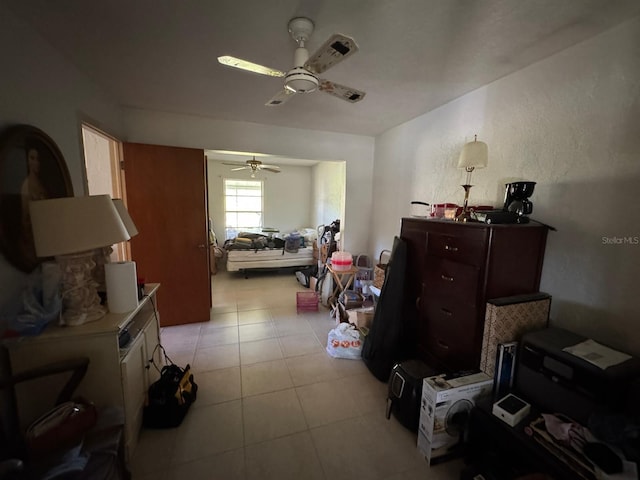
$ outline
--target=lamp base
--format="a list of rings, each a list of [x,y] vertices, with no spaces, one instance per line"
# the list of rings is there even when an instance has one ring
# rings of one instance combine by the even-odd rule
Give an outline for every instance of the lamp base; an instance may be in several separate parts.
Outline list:
[[[454,220],[457,222],[477,222],[476,218],[472,218],[471,214],[469,211],[463,210]]]
[[[100,299],[96,288],[98,284],[93,277],[93,270],[96,264],[93,259],[94,251],[89,251],[76,254],[62,255],[56,257],[62,273],[62,298],[63,304],[60,325],[76,326],[98,320],[106,314],[106,308],[100,304]]]
[[[457,216],[454,220],[458,222],[474,222],[478,221],[471,217],[471,214],[468,209],[468,199],[470,190],[472,186],[468,183],[462,186],[465,192],[463,208],[462,212]]]

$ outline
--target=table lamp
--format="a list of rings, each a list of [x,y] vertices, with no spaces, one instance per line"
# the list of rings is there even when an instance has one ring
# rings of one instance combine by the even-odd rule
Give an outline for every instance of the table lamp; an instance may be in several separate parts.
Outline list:
[[[109,195],[70,197],[34,201],[30,202],[30,210],[35,247],[38,257],[54,257],[60,266],[62,277],[62,303],[61,324],[75,326],[100,319],[106,314],[106,308],[102,306],[96,289],[97,283],[93,276],[95,250],[128,240],[130,235],[114,203]]]
[[[459,158],[458,164],[458,168],[464,168],[467,174],[465,184],[461,186],[464,188],[465,194],[463,208],[462,212],[454,219],[457,221],[467,222],[473,220],[468,210],[468,204],[469,192],[472,186],[470,183],[472,171],[476,168],[483,168],[487,166],[488,160],[488,147],[486,143],[477,141],[477,135],[475,135],[473,142],[469,142],[465,144]]]

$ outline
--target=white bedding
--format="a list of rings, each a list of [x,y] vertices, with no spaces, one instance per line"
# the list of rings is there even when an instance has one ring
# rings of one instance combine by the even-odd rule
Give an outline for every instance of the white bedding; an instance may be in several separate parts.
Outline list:
[[[309,266],[314,264],[313,253],[313,248],[309,247],[304,247],[299,249],[297,253],[293,253],[287,252],[282,249],[240,250],[231,250],[227,252],[227,271],[232,272],[248,269],[273,268],[304,266]]]

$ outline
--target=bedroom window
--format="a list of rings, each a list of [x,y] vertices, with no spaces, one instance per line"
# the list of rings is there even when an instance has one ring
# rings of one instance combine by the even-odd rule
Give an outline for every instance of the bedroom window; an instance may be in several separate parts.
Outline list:
[[[259,232],[262,226],[263,208],[263,182],[254,180],[238,180],[224,179],[225,203],[225,233],[226,239],[235,238],[240,231]]]

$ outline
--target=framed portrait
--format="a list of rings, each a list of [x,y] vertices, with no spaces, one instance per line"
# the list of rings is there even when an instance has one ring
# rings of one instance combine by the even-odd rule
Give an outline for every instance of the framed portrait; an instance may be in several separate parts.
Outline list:
[[[30,272],[43,260],[36,257],[29,211],[29,201],[36,200],[73,196],[73,190],[68,170],[62,154],[56,144],[47,134],[35,127],[27,125],[19,125],[9,128],[0,135],[0,251],[11,265],[24,272]]]

